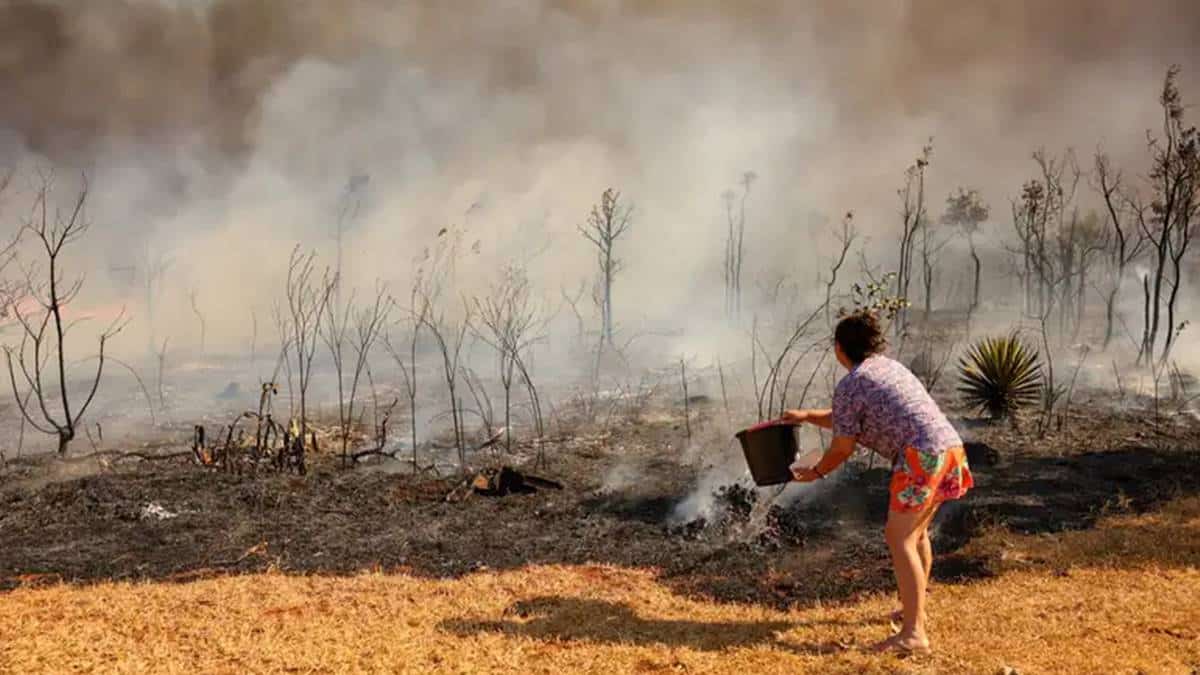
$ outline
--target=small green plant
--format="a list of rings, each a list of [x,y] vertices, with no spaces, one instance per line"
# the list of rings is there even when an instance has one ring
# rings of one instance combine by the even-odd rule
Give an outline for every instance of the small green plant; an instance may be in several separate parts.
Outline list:
[[[853,308],[840,307],[838,313],[839,318],[859,311],[869,311],[889,321],[893,319],[901,310],[910,306],[906,298],[892,294],[890,290],[895,278],[895,273],[886,273],[880,281],[864,284],[854,283],[851,288],[851,297],[853,304]]]
[[[1042,392],[1042,376],[1039,353],[1022,341],[1015,333],[1006,336],[983,338],[971,346],[959,362],[959,391],[968,405],[997,419],[1010,417],[1026,406],[1037,403]]]

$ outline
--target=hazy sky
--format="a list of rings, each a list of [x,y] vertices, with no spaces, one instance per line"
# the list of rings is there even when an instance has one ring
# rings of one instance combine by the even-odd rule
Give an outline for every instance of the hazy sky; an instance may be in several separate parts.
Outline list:
[[[469,0],[416,2],[281,0],[33,0],[0,2],[0,155],[6,164],[87,167],[94,177],[92,284],[96,296],[136,292],[115,269],[161,254],[174,259],[165,287],[160,332],[188,321],[187,292],[193,289],[210,313],[210,339],[239,339],[252,307],[264,312],[278,292],[280,268],[299,239],[328,253],[339,194],[351,174],[371,175],[361,218],[352,233],[352,281],[365,284],[380,276],[402,285],[437,232],[449,223],[464,228],[464,288],[488,283],[502,262],[520,261],[549,296],[588,279],[592,256],[575,229],[605,187],[616,186],[637,206],[634,228],[622,252],[627,271],[617,294],[649,315],[720,303],[721,195],[747,169],[761,176],[750,199],[749,254],[756,273],[773,268],[812,281],[831,245],[812,215],[857,211],[859,227],[880,246],[896,228],[896,191],[904,168],[933,136],[930,200],[935,213],[953,187],[977,186],[994,206],[997,231],[1007,231],[1007,201],[1032,173],[1031,150],[1074,146],[1084,161],[1101,145],[1134,170],[1143,156],[1145,130],[1158,122],[1155,97],[1168,64],[1182,64],[1185,99],[1200,99],[1200,2],[1175,1],[858,1],[802,2]],[[20,195],[10,195],[0,216],[20,211]]]

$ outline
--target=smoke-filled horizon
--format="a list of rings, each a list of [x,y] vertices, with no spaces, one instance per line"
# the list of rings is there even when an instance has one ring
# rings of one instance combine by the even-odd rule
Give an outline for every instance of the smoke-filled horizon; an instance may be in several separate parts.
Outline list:
[[[485,289],[506,262],[522,265],[548,303],[594,280],[594,252],[576,230],[608,186],[635,207],[632,229],[616,250],[624,265],[615,290],[617,320],[702,332],[722,310],[723,195],[749,170],[757,175],[747,199],[746,295],[781,274],[819,295],[817,278],[837,246],[829,232],[849,210],[875,265],[893,267],[902,173],[932,137],[935,152],[928,173],[928,209],[936,219],[948,194],[959,186],[978,188],[993,209],[984,240],[998,258],[1000,237],[1010,237],[1009,201],[1035,173],[1031,151],[1075,149],[1084,168],[1100,147],[1131,175],[1146,169],[1145,132],[1161,124],[1156,100],[1168,65],[1179,63],[1185,100],[1200,97],[1200,66],[1193,39],[1200,31],[1200,6],[1187,2],[774,2],[528,1],[443,3],[115,0],[75,3],[31,0],[0,4],[0,164],[87,170],[92,180],[91,233],[74,254],[89,283],[81,303],[128,306],[136,318],[121,348],[144,354],[147,333],[193,347],[197,332],[191,297],[204,315],[212,348],[243,349],[255,314],[260,336],[271,336],[270,307],[281,296],[288,253],[298,243],[333,263],[339,208],[351,177],[368,176],[355,195],[362,205],[346,226],[346,281],[364,288],[384,278],[399,298],[444,227],[461,237],[460,290]],[[150,329],[143,275],[158,260],[168,261]],[[29,187],[19,182],[0,202],[7,225],[27,209]]]

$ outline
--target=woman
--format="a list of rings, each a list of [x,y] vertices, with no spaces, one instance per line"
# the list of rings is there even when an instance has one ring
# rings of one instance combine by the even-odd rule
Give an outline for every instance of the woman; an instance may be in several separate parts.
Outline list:
[[[919,381],[904,365],[881,354],[887,344],[873,313],[862,311],[842,319],[835,328],[834,349],[838,362],[850,372],[836,385],[831,410],[790,410],[784,416],[787,421],[812,424],[833,431],[831,447],[812,469],[794,469],[795,480],[805,482],[823,479],[851,456],[857,442],[892,462],[889,507],[885,536],[892,558],[901,604],[901,631],[875,646],[879,650],[930,651],[925,625],[925,600],[933,556],[927,530],[941,502],[961,498],[973,483],[959,435]]]

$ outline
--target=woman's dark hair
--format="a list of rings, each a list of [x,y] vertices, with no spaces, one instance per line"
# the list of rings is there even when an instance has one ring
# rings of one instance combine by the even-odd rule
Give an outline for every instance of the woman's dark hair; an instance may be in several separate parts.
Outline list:
[[[868,310],[860,310],[849,314],[840,320],[836,326],[834,336],[837,343],[853,363],[860,363],[868,357],[881,352],[886,348],[887,342],[880,327],[878,319],[874,313]]]

